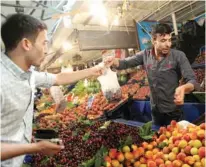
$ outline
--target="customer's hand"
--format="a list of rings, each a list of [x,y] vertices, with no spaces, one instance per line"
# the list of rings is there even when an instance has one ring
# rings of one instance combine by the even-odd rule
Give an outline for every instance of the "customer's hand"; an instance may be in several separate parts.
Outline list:
[[[98,76],[102,75],[102,71],[104,68],[104,67],[96,65],[96,66],[90,68],[89,71],[92,75],[97,76]]]
[[[103,61],[106,67],[110,67],[114,65],[116,67],[120,66],[119,65],[119,60],[113,56],[107,56],[109,57],[105,57]]]
[[[185,89],[183,86],[180,86],[176,88],[174,96],[174,103],[177,105],[183,105],[184,103]]]
[[[45,155],[51,155],[55,154],[59,152],[63,149],[64,149],[64,146],[63,145],[59,145],[46,141],[41,141],[37,143],[34,144],[36,144],[37,152],[40,153],[41,153]]]

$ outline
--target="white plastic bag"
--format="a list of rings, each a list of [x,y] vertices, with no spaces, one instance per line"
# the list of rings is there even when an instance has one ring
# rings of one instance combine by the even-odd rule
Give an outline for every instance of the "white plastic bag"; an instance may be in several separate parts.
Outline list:
[[[103,74],[97,78],[101,85],[101,89],[104,95],[108,101],[119,100],[121,97],[121,90],[120,85],[119,85],[117,76],[116,72],[114,72],[109,68],[105,68]]]
[[[178,123],[179,127],[182,129],[187,129],[188,125],[190,125],[195,126],[195,125],[187,121],[183,120],[179,122]]]

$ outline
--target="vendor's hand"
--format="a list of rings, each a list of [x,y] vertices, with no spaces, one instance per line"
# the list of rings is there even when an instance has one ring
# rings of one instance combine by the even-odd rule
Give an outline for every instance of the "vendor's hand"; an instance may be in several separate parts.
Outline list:
[[[59,145],[46,141],[41,141],[37,143],[34,144],[36,144],[37,152],[40,153],[41,153],[45,155],[51,155],[55,154],[59,152],[63,149],[64,149],[64,146],[63,145]]]
[[[113,56],[107,56],[109,57],[105,57],[103,61],[106,67],[111,67],[113,65],[117,67],[119,66],[119,60]]]
[[[174,96],[174,103],[177,105],[183,105],[184,103],[185,89],[183,86],[180,86],[176,88]]]

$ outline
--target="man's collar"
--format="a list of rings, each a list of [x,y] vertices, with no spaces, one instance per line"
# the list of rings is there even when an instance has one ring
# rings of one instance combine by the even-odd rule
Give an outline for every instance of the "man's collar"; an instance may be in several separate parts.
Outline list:
[[[4,54],[6,53],[2,53],[1,56],[1,61],[7,69],[11,72],[16,76],[22,79],[29,79],[31,72],[28,71],[28,72],[23,71],[20,67],[15,64],[7,55]]]

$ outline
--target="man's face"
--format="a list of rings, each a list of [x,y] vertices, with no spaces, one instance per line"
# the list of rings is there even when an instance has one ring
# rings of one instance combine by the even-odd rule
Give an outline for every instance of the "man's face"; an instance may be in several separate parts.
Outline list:
[[[169,53],[171,46],[171,34],[167,34],[161,35],[162,34],[157,34],[155,39],[153,41],[154,48],[156,49],[158,54],[165,55]]]
[[[27,60],[29,63],[29,64],[34,66],[39,67],[45,58],[46,54],[47,55],[48,48],[47,44],[48,46],[47,31],[45,30],[41,31],[40,31],[36,39],[35,43],[32,44],[32,48],[31,49],[28,53]]]

